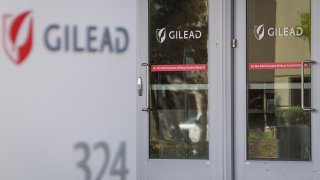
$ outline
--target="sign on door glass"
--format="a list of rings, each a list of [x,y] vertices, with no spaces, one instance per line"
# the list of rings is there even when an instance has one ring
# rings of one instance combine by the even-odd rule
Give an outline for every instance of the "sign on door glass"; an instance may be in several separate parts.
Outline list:
[[[150,75],[150,100],[151,108],[149,122],[149,157],[152,159],[209,159],[208,126],[208,53],[207,49],[208,43],[208,4],[207,0],[149,0],[149,51]]]
[[[311,117],[310,112],[302,110],[301,104],[303,103],[310,108],[311,102],[311,74],[309,65],[304,66],[305,74],[303,80],[305,82],[304,97],[304,102],[301,101],[301,61],[310,60],[311,52],[311,21],[310,0],[301,0],[297,1],[287,0],[270,0],[266,1],[254,0],[247,0],[247,159],[254,160],[268,159],[271,160],[286,160],[307,161],[311,160],[312,155],[311,148]]]

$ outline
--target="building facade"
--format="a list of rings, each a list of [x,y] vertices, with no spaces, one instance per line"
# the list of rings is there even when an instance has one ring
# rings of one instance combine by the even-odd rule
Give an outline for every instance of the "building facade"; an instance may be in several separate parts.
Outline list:
[[[320,0],[122,0],[90,0],[76,1],[29,0],[21,2],[16,0],[2,0],[0,8],[1,21],[0,30],[1,37],[0,54],[0,143],[0,179],[21,180],[108,180],[258,180],[316,180],[320,179],[320,101],[318,97],[320,70],[320,22]]]

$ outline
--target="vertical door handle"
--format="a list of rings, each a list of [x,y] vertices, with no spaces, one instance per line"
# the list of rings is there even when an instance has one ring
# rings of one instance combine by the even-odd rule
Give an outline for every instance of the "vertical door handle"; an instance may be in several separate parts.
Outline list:
[[[301,65],[301,108],[305,111],[315,111],[316,109],[310,107],[306,107],[304,103],[305,96],[304,95],[304,68],[305,64],[312,64],[317,62],[310,60],[306,60],[302,62]]]
[[[143,110],[142,111],[150,112],[149,111],[151,110],[150,106],[149,95],[150,97],[149,84],[150,84],[149,79],[149,70],[150,72],[149,67],[150,67],[148,63],[142,63],[141,65],[145,67],[146,67],[146,107],[141,109]],[[142,81],[141,79],[141,83],[142,85]]]

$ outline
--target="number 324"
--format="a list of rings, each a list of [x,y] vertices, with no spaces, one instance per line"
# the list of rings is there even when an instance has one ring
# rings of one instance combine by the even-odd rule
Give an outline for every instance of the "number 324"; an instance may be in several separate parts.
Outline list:
[[[88,164],[89,158],[90,160],[91,151],[90,146],[85,142],[80,142],[76,144],[75,143],[74,149],[76,150],[80,149],[84,152],[84,156],[83,159],[78,162],[77,163],[77,167],[78,167],[84,171],[85,175],[85,180],[102,180],[103,177],[107,169],[111,158],[109,145],[105,142],[102,141],[97,143],[93,146],[94,151],[95,150],[99,149],[103,150],[104,154],[104,160],[102,166],[95,179],[92,179],[92,171],[89,165]],[[110,175],[115,176],[120,176],[121,180],[126,180],[126,176],[129,172],[127,168],[126,167],[126,146],[125,142],[122,142],[119,147],[116,155],[112,164],[110,172]],[[117,167],[121,167],[118,170]],[[120,166],[117,165],[120,164]]]

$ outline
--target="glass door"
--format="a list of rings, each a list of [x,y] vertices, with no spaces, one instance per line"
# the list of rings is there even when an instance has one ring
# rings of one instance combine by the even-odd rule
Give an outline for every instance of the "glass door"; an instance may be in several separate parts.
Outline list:
[[[236,49],[235,68],[236,73],[235,82],[235,145],[236,179],[243,180],[266,179],[281,180],[285,179],[296,180],[320,178],[319,169],[320,160],[319,155],[319,111],[320,107],[317,98],[319,90],[319,55],[315,52],[319,50],[319,34],[319,18],[316,14],[319,9],[319,2],[310,0],[243,0],[236,3],[237,14],[236,23],[236,33],[241,43],[240,48]]]
[[[214,27],[221,23],[222,10],[212,4],[216,2],[205,0],[144,0],[139,2],[139,33],[138,40],[139,44],[138,61],[138,106],[139,150],[139,180],[162,180],[166,179],[187,180],[199,179],[203,180],[222,179],[223,163],[223,149],[222,120],[222,112],[220,108],[222,100],[221,90],[217,88],[222,81],[221,68],[222,59],[221,55],[222,49],[214,39],[222,35],[221,29]],[[209,17],[216,15],[216,20]]]
[[[149,106],[146,110],[149,115],[149,175],[148,179],[165,179],[175,177],[182,179],[210,179],[210,165],[203,162],[209,162],[208,110],[208,18],[208,0],[180,0],[176,1],[160,0],[149,0],[149,60],[148,65],[149,81]],[[201,167],[199,159],[203,161]],[[183,170],[183,174],[177,173]],[[179,160],[184,160],[182,164]],[[190,168],[194,168],[191,172]]]
[[[150,87],[149,128],[150,130],[149,159],[200,159],[209,160],[208,116],[208,28],[208,0],[191,0],[187,1],[183,0],[173,1],[149,0],[149,47]]]

